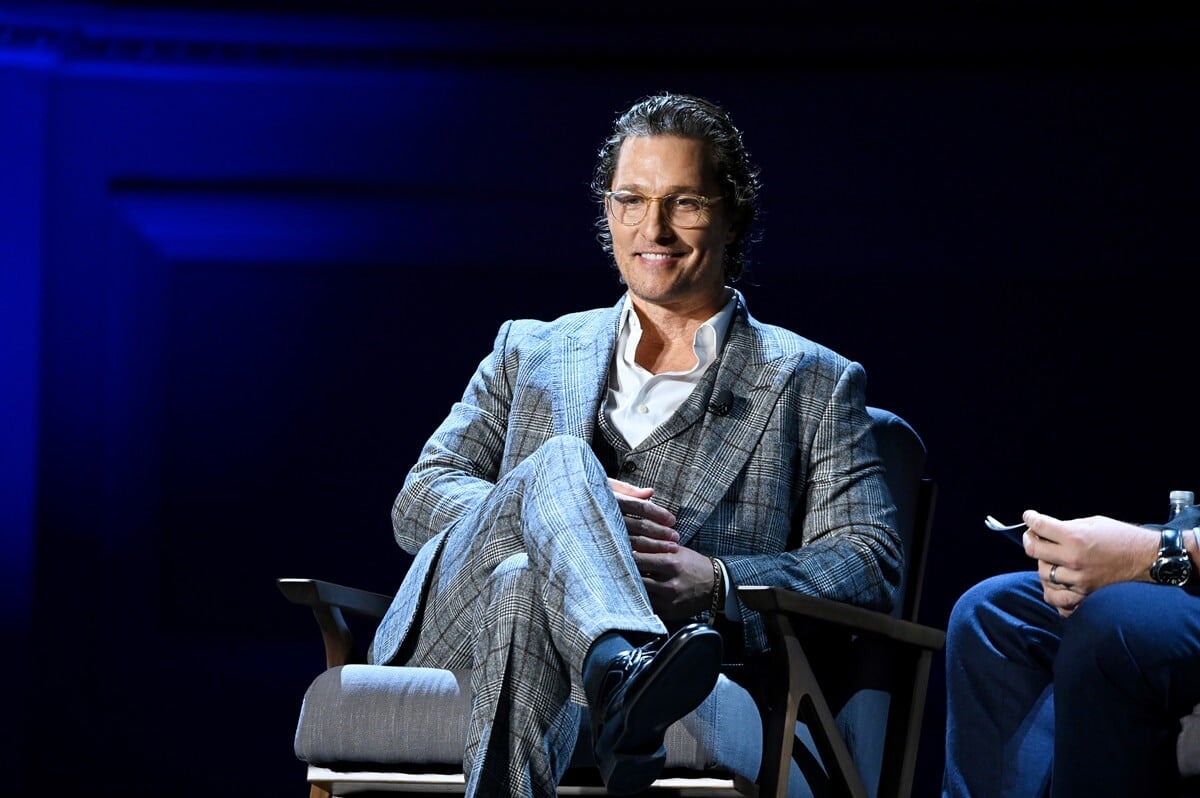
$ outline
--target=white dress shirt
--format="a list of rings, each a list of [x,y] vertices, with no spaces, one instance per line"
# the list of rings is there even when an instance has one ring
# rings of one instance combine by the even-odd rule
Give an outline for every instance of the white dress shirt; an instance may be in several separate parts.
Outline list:
[[[642,334],[640,321],[627,295],[622,312],[619,333],[604,411],[613,425],[632,447],[636,447],[656,428],[673,414],[699,382],[711,364],[717,360],[721,345],[732,318],[735,301],[732,295],[723,308],[699,327],[695,334],[693,346],[697,361],[690,370],[652,374],[636,363],[636,353]]]

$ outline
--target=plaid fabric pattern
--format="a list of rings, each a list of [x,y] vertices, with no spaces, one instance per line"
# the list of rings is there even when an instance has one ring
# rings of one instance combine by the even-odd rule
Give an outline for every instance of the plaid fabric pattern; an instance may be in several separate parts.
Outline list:
[[[552,790],[566,745],[557,735],[572,736],[563,695],[582,700],[579,670],[590,642],[605,629],[662,632],[636,574],[622,518],[604,473],[590,449],[617,335],[620,301],[614,307],[571,314],[550,322],[525,320],[505,322],[458,403],[428,441],[394,502],[392,516],[397,542],[416,557],[373,641],[371,661],[477,669],[467,772],[486,792],[499,783],[514,796]],[[683,544],[722,558],[734,584],[777,585],[874,608],[890,609],[900,578],[900,544],[866,409],[863,367],[799,335],[754,321],[739,293],[737,310],[720,360],[675,414],[636,448],[615,446],[629,481],[655,487],[657,499],[674,512]],[[749,612],[743,618],[748,652],[762,651],[768,644],[759,618]],[[709,396],[727,389],[734,398],[727,414],[707,412]]]

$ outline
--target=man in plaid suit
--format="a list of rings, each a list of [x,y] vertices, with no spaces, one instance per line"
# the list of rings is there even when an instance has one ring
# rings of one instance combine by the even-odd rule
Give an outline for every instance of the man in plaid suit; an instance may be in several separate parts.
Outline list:
[[[464,761],[468,795],[552,795],[571,758],[584,706],[589,712],[596,760],[610,792],[633,793],[646,787],[663,768],[665,727],[696,707],[713,687],[723,663],[751,663],[768,647],[762,620],[738,604],[733,588],[740,584],[774,585],[881,610],[890,610],[901,576],[901,549],[866,409],[864,370],[859,364],[789,331],[756,321],[732,283],[741,275],[757,217],[758,173],[726,111],[703,98],[666,93],[644,98],[620,115],[602,148],[591,187],[601,208],[598,235],[628,290],[613,305],[548,321],[510,320],[406,478],[392,511],[396,540],[415,558],[372,644],[372,662],[472,669],[473,705]]]

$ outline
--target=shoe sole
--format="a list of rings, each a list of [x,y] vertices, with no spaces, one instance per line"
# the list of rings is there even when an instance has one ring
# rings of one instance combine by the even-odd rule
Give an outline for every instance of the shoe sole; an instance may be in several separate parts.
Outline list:
[[[602,769],[606,789],[613,794],[631,794],[645,789],[657,778],[665,764],[666,751],[663,743],[667,727],[700,705],[715,687],[723,652],[720,634],[710,628],[676,633],[655,656],[653,676],[649,675],[642,690],[629,698],[625,727],[621,731],[620,738],[630,738]]]

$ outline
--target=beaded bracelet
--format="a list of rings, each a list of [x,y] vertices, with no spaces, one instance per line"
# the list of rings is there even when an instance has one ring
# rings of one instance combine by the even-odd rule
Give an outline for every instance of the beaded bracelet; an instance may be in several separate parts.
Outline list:
[[[709,613],[710,617],[710,623],[714,623],[718,616],[722,604],[723,592],[723,573],[719,562],[716,557],[710,557],[714,574],[714,582]]]

